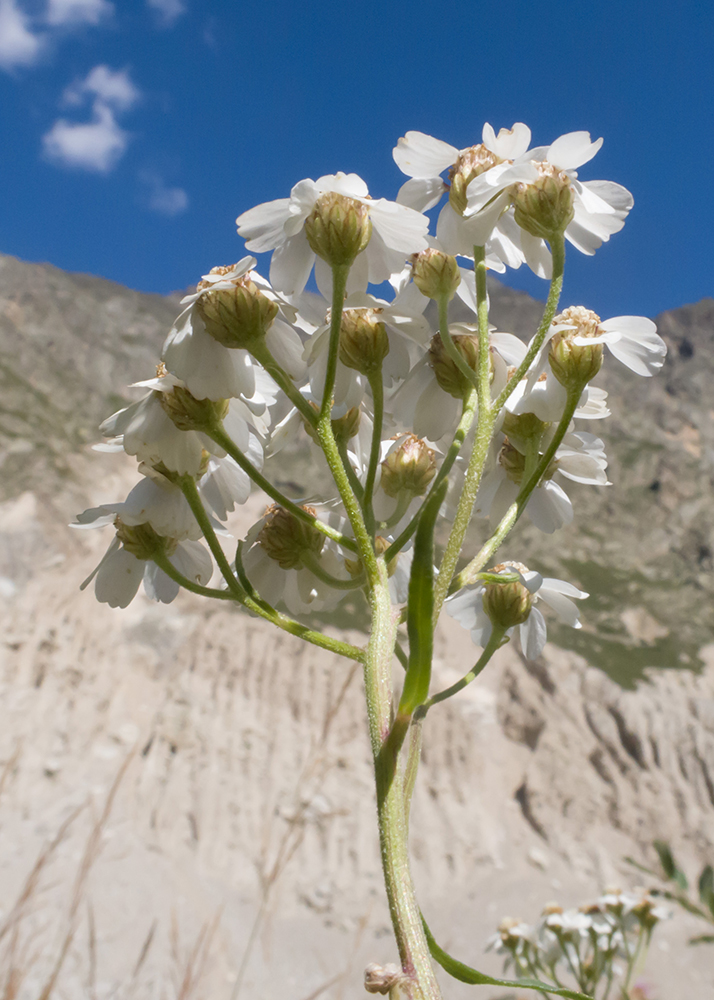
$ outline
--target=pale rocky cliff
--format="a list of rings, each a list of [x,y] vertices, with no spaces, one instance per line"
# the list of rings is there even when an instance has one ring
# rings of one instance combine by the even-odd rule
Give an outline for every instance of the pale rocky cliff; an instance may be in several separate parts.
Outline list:
[[[123,496],[134,477],[130,460],[88,452],[98,420],[117,405],[124,383],[147,376],[177,306],[103,281],[0,257],[0,446],[3,502],[0,506],[0,931],[40,850],[77,806],[92,802],[74,821],[47,867],[23,920],[17,960],[28,972],[17,997],[34,1000],[52,965],[71,914],[72,883],[89,832],[122,762],[133,751],[76,914],[77,930],[58,986],[65,997],[177,998],[200,927],[217,917],[202,977],[189,997],[232,1000],[244,958],[240,997],[261,1000],[360,997],[363,965],[394,959],[380,877],[369,756],[359,673],[353,667],[225,608],[183,596],[167,609],[139,597],[126,612],[112,611],[76,589],[108,543],[101,533],[69,533],[65,524],[84,506]],[[668,838],[692,873],[714,857],[714,638],[712,634],[712,473],[714,442],[710,393],[714,302],[706,301],[659,317],[672,354],[660,379],[638,380],[607,368],[614,417],[600,425],[612,457],[612,488],[576,491],[577,529],[545,542],[524,529],[523,542],[538,544],[532,565],[567,576],[595,594],[584,606],[582,636],[558,629],[542,660],[530,665],[508,646],[478,683],[429,718],[412,826],[415,871],[427,917],[442,944],[464,960],[496,973],[500,963],[482,947],[503,914],[534,920],[544,902],[584,903],[606,884],[635,885],[638,880],[621,860],[627,853],[644,860],[654,837]],[[685,947],[697,924],[679,914],[662,931],[647,968],[660,1000],[714,998],[714,949]],[[474,656],[467,634],[448,621],[437,638],[437,676],[448,684]],[[538,311],[527,297],[494,286],[493,311],[502,329]],[[497,992],[445,983],[446,997],[495,996]],[[256,495],[237,520],[245,528],[263,500]]]

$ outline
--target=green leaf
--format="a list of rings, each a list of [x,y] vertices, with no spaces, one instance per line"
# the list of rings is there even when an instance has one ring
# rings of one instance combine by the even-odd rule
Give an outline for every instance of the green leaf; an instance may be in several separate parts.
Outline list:
[[[714,935],[702,935],[690,939],[688,943],[691,945],[706,944],[714,944]]]
[[[700,875],[698,882],[698,889],[700,901],[714,914],[714,870],[711,865],[706,865]]]
[[[675,881],[679,885],[682,890],[686,892],[688,888],[688,881],[683,871],[678,868],[670,848],[666,842],[658,840],[654,840],[653,844],[667,879]]]
[[[511,980],[495,978],[480,972],[460,962],[449,955],[437,944],[422,914],[422,923],[431,955],[446,972],[454,978],[467,984],[480,985],[500,986],[519,989],[528,989],[547,993],[572,1000],[592,1000],[592,997],[575,991],[556,987],[536,980],[528,979]]]
[[[409,584],[407,612],[407,626],[409,641],[409,659],[398,711],[399,716],[410,716],[428,697],[431,675],[433,649],[434,535],[435,523],[449,483],[445,480],[425,505],[420,516],[414,544],[414,551]]]

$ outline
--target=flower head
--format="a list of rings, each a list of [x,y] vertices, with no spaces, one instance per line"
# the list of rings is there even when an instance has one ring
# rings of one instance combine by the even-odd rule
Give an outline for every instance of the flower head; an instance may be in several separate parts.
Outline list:
[[[380,283],[402,269],[405,258],[427,248],[428,219],[412,209],[384,199],[371,200],[366,183],[356,174],[337,173],[320,177],[315,181],[307,178],[294,186],[289,197],[262,204],[243,213],[237,220],[239,234],[246,239],[246,248],[254,252],[274,251],[270,271],[271,282],[275,288],[287,294],[296,294],[304,289],[317,255],[332,264],[347,264],[362,260],[363,291],[368,282]]]

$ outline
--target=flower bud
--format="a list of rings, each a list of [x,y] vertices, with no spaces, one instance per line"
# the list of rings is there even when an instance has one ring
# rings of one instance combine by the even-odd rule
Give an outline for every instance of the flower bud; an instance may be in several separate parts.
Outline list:
[[[150,560],[157,554],[163,552],[170,555],[175,551],[177,544],[176,540],[159,535],[148,523],[134,526],[125,525],[118,516],[115,521],[117,537],[125,549],[140,560]]]
[[[483,145],[483,143],[461,151],[448,176],[451,182],[449,198],[452,207],[459,215],[463,215],[467,206],[467,188],[470,182],[477,176],[501,162],[501,159]]]
[[[215,401],[208,399],[196,399],[184,386],[175,386],[171,392],[163,392],[155,389],[155,394],[164,410],[179,430],[187,431],[194,430],[202,431],[222,421],[228,412],[229,400],[220,399]]]
[[[351,408],[342,416],[331,420],[333,434],[338,445],[343,444],[355,437],[359,431],[361,420],[361,409],[357,406]],[[304,426],[307,433],[314,442],[319,445],[319,440],[315,427],[304,419]],[[319,406],[310,400],[309,405],[316,415],[319,414]]]
[[[485,612],[494,626],[506,630],[524,623],[528,618],[532,604],[532,596],[524,584],[519,580],[511,583],[490,583],[486,585],[483,597],[483,607]],[[522,573],[528,572],[526,568],[520,564],[511,562],[506,562],[495,567],[488,572],[497,573],[512,570],[516,570]]]
[[[350,575],[355,578],[361,575],[363,570],[363,565],[361,559],[352,560],[345,557],[344,562],[345,567]],[[374,545],[375,553],[379,556],[383,555],[391,545],[388,539],[378,535],[375,539]],[[397,553],[387,564],[387,569],[388,577],[391,578],[396,571],[399,555]]]
[[[261,292],[247,274],[230,282],[232,287],[205,291],[197,301],[197,308],[204,322],[208,334],[219,343],[228,348],[249,348],[254,342],[263,338],[278,313],[278,305]],[[233,267],[218,267],[211,270],[211,274],[229,273]],[[196,289],[210,289],[212,285],[201,281]]]
[[[433,371],[438,384],[446,392],[455,398],[463,400],[467,393],[472,388],[472,384],[465,376],[448,353],[439,333],[431,339],[428,355],[428,362]],[[478,335],[460,334],[451,335],[457,350],[470,368],[476,373],[478,365],[479,348]],[[490,360],[491,376],[493,378],[493,368]]]
[[[326,537],[318,530],[300,519],[284,508],[274,504],[269,510],[267,519],[258,536],[258,542],[270,557],[279,563],[280,567],[285,570],[302,568],[304,554],[320,555]],[[313,507],[302,506],[304,510],[312,515],[316,513]]]
[[[381,486],[389,497],[397,497],[403,490],[415,496],[423,495],[436,473],[436,463],[433,450],[428,447],[424,441],[413,435],[408,435],[397,448],[390,453],[382,463]]]
[[[539,178],[531,183],[521,183],[514,185],[513,198],[516,223],[533,236],[544,239],[551,239],[554,235],[563,233],[574,217],[574,206],[571,182],[566,172],[557,170],[553,165],[546,162],[535,163],[540,174]]]
[[[379,372],[384,359],[389,352],[390,346],[385,324],[378,319],[380,310],[366,308],[344,309],[342,316],[339,345],[339,359],[344,365],[366,376]]]
[[[600,334],[600,318],[593,312],[582,307],[570,307],[553,319],[554,324],[572,324],[575,328],[556,334],[550,341],[549,356],[550,366],[554,376],[567,389],[581,389],[597,375],[601,367],[603,359],[603,343],[577,344],[573,342],[575,338],[594,338]]]
[[[446,296],[448,301],[452,299],[461,280],[459,268],[456,258],[432,247],[415,255],[412,259],[412,278],[421,293],[430,299],[439,299]]]
[[[405,977],[403,972],[399,967],[392,963],[385,966],[381,966],[375,963],[371,963],[365,968],[364,979],[365,991],[372,994],[392,995],[392,992]]]
[[[344,266],[351,265],[359,253],[365,249],[370,240],[372,228],[368,206],[360,201],[335,192],[327,192],[318,198],[312,212],[305,222],[305,231],[310,248],[321,258],[332,266]]]
[[[498,457],[499,464],[505,469],[506,474],[511,481],[518,485],[522,483],[525,471],[526,461],[525,455],[512,444],[509,439],[505,438]],[[552,478],[558,466],[558,460],[554,459],[543,474],[542,481]]]
[[[551,424],[541,420],[533,413],[514,414],[506,410],[503,425],[503,431],[510,443],[522,453],[526,453],[529,443],[535,441],[538,445]]]

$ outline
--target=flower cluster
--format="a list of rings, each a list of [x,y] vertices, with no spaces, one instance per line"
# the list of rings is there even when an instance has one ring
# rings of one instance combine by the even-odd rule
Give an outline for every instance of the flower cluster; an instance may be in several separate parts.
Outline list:
[[[594,902],[568,911],[554,903],[545,907],[538,922],[533,925],[505,917],[487,944],[487,950],[494,950],[504,956],[504,970],[514,970],[518,976],[550,981],[560,986],[571,977],[578,989],[589,996],[606,1000],[615,981],[620,980],[625,996],[638,966],[643,964],[653,931],[659,922],[671,918],[671,913],[646,891],[624,892],[618,889],[610,889]]]
[[[374,561],[386,557],[391,601],[406,603],[414,539],[424,506],[447,480],[440,515],[452,528],[436,573],[437,603],[469,630],[477,646],[506,640],[517,630],[526,656],[540,655],[547,630],[539,604],[576,629],[581,623],[573,600],[588,596],[569,582],[546,578],[514,561],[483,569],[523,511],[542,532],[553,533],[575,517],[568,483],[608,486],[604,441],[582,425],[608,416],[605,392],[592,384],[607,351],[638,375],[651,376],[661,367],[666,349],[652,322],[639,316],[604,320],[580,305],[547,312],[538,331],[497,331],[486,322],[485,270],[528,265],[542,277],[561,276],[564,241],[589,254],[623,226],[633,198],[618,183],[579,180],[578,172],[601,148],[586,132],[569,133],[546,146],[532,147],[530,129],[520,123],[497,133],[486,123],[480,143],[460,149],[419,132],[407,132],[394,149],[395,162],[408,177],[394,201],[373,197],[358,175],[341,173],[299,181],[287,196],[241,213],[236,224],[249,252],[271,252],[268,281],[258,273],[255,256],[212,269],[182,301],[183,308],[167,336],[155,377],[135,385],[145,394],[104,421],[105,447],[135,456],[142,479],[123,502],[107,502],[80,515],[76,527],[114,526],[116,535],[92,577],[98,599],[124,608],[142,582],[150,599],[172,601],[180,586],[241,604],[283,626],[282,612],[308,618],[374,586]],[[308,443],[335,481],[328,494],[289,500],[264,472],[264,460],[299,442]],[[225,521],[257,485],[272,504],[238,547],[224,555]],[[454,571],[470,516],[481,517],[491,538],[483,558],[456,577]],[[473,314],[472,322],[451,321],[448,306],[455,295]],[[425,213],[446,196],[433,237]],[[306,290],[313,268],[317,291]],[[209,587],[218,566],[218,585]]]

